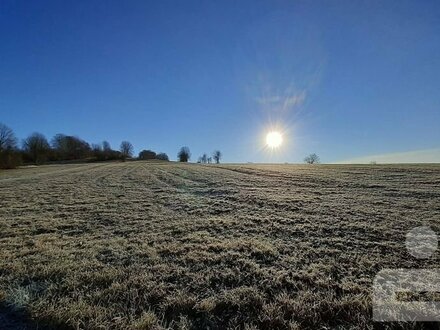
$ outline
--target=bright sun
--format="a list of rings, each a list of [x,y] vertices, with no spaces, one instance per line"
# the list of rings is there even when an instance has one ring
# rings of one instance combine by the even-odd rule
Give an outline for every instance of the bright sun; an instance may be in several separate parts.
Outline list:
[[[266,144],[271,148],[277,148],[282,144],[283,140],[282,136],[279,132],[273,131],[271,132],[269,132],[266,137]]]

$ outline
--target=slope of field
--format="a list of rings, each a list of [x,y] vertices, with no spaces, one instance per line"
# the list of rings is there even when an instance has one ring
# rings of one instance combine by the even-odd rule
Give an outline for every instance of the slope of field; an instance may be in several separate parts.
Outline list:
[[[376,166],[204,165],[165,163],[129,162],[104,164],[47,166],[0,172],[0,317],[7,307],[9,316],[2,315],[12,325],[14,314],[30,320],[28,324],[58,328],[101,329],[212,328],[270,328],[371,327],[371,286],[375,274],[383,268],[438,267],[440,258],[438,253],[431,259],[422,261],[412,258],[405,249],[405,234],[415,226],[428,225],[440,233],[440,167],[435,165],[417,166]]]

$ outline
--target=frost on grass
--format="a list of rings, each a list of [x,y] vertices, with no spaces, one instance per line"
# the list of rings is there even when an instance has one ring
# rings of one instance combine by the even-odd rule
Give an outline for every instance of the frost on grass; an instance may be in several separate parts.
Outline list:
[[[201,328],[282,329],[371,327],[371,293],[374,276],[383,268],[431,268],[440,265],[438,252],[423,260],[412,257],[405,247],[406,234],[413,228],[427,226],[440,233],[440,166],[344,166],[238,165],[206,166],[167,163],[128,162],[108,164],[45,166],[0,173],[0,302],[16,310],[25,311],[37,326],[88,329],[188,329]]]

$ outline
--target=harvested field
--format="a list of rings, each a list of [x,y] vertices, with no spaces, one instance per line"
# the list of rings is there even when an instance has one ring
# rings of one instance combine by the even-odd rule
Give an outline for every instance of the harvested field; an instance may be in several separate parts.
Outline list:
[[[200,165],[136,161],[121,163],[45,166],[0,172],[0,317],[0,323],[21,326],[25,319],[28,326],[81,329],[239,328],[292,329],[333,327],[346,328],[371,328],[371,294],[373,277],[383,268],[431,268],[439,265],[440,257],[438,252],[429,260],[416,260],[405,249],[405,234],[414,227],[428,225],[439,234],[440,230],[440,165],[377,165],[373,166],[329,165],[310,166],[288,165]]]

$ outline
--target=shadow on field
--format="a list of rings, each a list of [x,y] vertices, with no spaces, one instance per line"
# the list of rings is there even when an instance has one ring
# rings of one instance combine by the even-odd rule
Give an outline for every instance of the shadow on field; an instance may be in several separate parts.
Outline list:
[[[37,329],[38,327],[33,323],[28,314],[24,311],[16,311],[8,306],[4,302],[0,302],[0,329],[9,329],[13,330],[30,329]]]
[[[35,330],[64,329],[70,329],[64,324],[62,324],[48,320],[42,321],[46,324],[52,324],[52,326],[43,325],[32,320],[29,314],[26,310],[16,310],[12,308],[5,303],[0,301],[0,330]]]

